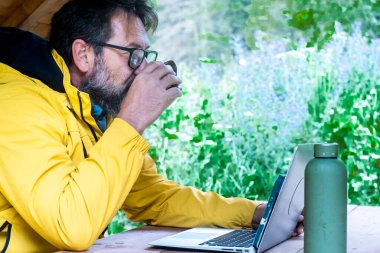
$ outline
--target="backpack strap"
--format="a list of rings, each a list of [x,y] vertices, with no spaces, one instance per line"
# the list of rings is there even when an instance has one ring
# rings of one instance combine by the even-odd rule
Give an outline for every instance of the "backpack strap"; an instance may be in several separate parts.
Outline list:
[[[2,248],[1,253],[5,253],[9,245],[11,235],[12,225],[13,224],[11,224],[7,221],[6,220],[0,228],[0,232],[4,230],[6,227],[7,229],[7,235],[5,243],[3,249]]]

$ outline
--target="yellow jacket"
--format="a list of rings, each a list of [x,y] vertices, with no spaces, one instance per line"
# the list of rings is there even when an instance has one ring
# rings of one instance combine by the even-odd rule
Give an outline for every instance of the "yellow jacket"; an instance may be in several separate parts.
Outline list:
[[[205,193],[191,187],[180,186],[158,174],[153,160],[146,154],[149,148],[147,142],[126,122],[116,117],[102,134],[91,114],[91,102],[88,94],[79,91],[70,84],[69,71],[62,58],[53,50],[48,49],[46,42],[28,33],[8,28],[7,35],[13,34],[22,41],[29,41],[12,50],[16,55],[12,60],[0,58],[0,96],[0,226],[7,221],[12,225],[9,245],[7,252],[51,252],[58,249],[81,250],[89,248],[99,236],[116,213],[121,207],[129,218],[135,221],[144,221],[149,224],[181,227],[212,226],[238,228],[250,226],[256,203],[242,198],[224,198],[214,193]],[[5,242],[8,228],[0,232],[0,252]],[[8,44],[0,29],[0,50],[7,50],[2,43]],[[43,73],[59,73],[55,76],[45,78]],[[26,75],[16,70],[21,65],[27,65],[21,68]],[[37,54],[35,61],[31,58],[31,51]],[[37,78],[42,76],[47,80],[43,83]],[[45,64],[44,58],[48,59],[53,65]],[[9,40],[13,47],[15,47],[15,40]],[[57,80],[57,75],[60,82],[45,83]],[[29,63],[24,62],[27,55]],[[40,72],[35,74],[30,69]]]

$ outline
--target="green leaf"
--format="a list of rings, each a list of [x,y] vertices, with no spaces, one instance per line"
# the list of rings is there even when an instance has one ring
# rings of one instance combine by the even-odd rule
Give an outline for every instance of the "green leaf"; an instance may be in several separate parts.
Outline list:
[[[199,58],[199,61],[203,63],[210,64],[222,63],[222,62],[221,60],[206,58],[207,57],[205,57]]]
[[[312,9],[305,9],[294,14],[290,20],[288,22],[289,25],[303,31],[307,30],[315,24],[314,15],[314,10]]]

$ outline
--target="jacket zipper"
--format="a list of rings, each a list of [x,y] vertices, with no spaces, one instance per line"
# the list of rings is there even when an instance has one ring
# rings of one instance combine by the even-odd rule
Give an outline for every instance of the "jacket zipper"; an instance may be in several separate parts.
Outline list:
[[[83,107],[81,98],[80,93],[80,91],[77,91],[77,95],[79,100],[80,110],[82,120],[85,122],[90,129],[93,136],[96,142],[98,141],[98,137],[96,135],[95,131],[91,125],[85,120],[83,113]],[[85,148],[85,146],[83,142],[82,143],[85,159],[86,158],[88,157],[88,154]]]

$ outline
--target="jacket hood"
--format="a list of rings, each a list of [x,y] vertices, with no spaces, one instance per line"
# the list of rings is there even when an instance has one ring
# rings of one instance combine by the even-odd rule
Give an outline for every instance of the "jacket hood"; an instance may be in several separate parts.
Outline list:
[[[0,62],[1,62],[15,69],[24,74],[41,81],[54,90],[60,92],[65,92],[63,84],[63,74],[61,70],[58,66],[51,53],[52,49],[49,45],[48,41],[32,33],[12,27],[0,27]]]

